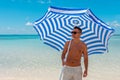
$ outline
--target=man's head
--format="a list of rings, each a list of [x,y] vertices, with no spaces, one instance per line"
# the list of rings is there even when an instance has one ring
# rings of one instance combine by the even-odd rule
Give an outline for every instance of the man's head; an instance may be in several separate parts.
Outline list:
[[[82,29],[76,26],[75,26],[72,32],[70,33],[72,33],[72,37],[75,38],[80,38],[80,36],[82,33]]]

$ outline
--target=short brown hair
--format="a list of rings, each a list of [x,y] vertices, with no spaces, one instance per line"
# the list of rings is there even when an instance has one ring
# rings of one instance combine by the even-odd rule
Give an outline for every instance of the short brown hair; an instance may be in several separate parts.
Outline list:
[[[81,33],[82,33],[82,29],[76,26],[75,25],[74,29],[78,29],[80,32]]]

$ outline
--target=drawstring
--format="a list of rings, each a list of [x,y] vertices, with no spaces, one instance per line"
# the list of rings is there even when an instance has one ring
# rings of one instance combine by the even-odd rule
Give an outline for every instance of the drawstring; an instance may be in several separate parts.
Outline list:
[[[67,58],[70,48],[71,42],[73,41],[70,40],[68,47],[68,49],[65,56],[64,62],[66,62]],[[59,80],[63,79],[62,78],[62,75],[64,67],[63,65],[63,67],[60,74]]]

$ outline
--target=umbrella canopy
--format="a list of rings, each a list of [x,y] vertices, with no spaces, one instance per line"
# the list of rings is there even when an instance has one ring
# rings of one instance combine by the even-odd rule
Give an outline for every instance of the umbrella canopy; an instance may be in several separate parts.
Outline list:
[[[49,6],[48,11],[45,15],[45,16],[38,20],[34,23],[34,27],[40,36],[40,37],[44,42],[46,44],[58,50],[59,51],[63,50],[65,42],[71,39],[71,31],[73,30],[74,26],[77,26],[81,28],[82,30],[82,34],[80,38],[87,46],[88,50],[88,54],[94,54],[103,53],[108,50],[107,45],[108,47],[108,41],[112,34],[113,34],[114,30],[102,21],[95,16],[91,11],[90,9],[70,9],[64,8],[50,7]]]

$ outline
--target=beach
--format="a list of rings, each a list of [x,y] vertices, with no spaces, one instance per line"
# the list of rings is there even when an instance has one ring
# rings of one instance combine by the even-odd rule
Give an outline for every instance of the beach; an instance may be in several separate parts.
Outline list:
[[[39,36],[32,35],[28,36],[14,36],[16,35],[9,36],[0,36],[0,80],[58,80],[59,78],[60,72],[62,68],[61,61],[61,52],[57,51],[54,49],[44,44],[43,41],[39,39]],[[112,36],[112,38],[110,38],[108,47],[109,51],[108,53],[100,54],[94,54],[89,56],[89,62],[88,75],[85,79],[84,77],[83,80],[120,80],[120,51],[119,53],[120,45],[120,36],[118,35],[116,36]],[[84,69],[83,62],[82,63],[82,67],[84,71]]]

